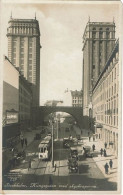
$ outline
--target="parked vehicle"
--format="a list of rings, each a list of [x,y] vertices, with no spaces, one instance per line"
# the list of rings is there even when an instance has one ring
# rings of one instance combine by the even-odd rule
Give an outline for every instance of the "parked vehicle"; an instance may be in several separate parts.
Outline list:
[[[77,148],[73,147],[71,147],[70,150],[70,154],[71,158],[73,158],[77,160],[78,160],[78,152]]]
[[[78,163],[75,159],[71,158],[68,159],[68,164],[69,172],[76,172],[77,174],[78,170]]]
[[[68,138],[64,138],[63,141],[63,147],[66,148],[70,148],[73,144],[73,140],[71,140]]]
[[[83,149],[84,149],[84,153],[85,157],[91,157],[92,159],[93,155],[93,152],[90,146],[84,146]]]
[[[52,143],[51,136],[46,136],[40,143],[38,147],[39,151],[39,159],[43,159],[41,160],[45,159],[45,160],[50,158],[52,150],[51,147],[52,149],[51,145]]]

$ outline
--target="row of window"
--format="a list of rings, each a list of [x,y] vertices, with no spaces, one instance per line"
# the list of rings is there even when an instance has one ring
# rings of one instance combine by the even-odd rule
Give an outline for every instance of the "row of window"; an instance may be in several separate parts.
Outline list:
[[[105,116],[105,120],[105,124],[110,125],[118,126],[118,116]],[[103,120],[103,118],[104,120],[103,115],[98,115],[96,119],[98,120],[96,121],[100,121],[104,122]]]

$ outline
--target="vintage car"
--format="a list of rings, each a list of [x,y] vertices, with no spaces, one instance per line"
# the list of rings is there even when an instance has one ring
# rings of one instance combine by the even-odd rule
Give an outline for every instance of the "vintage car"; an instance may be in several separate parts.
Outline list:
[[[84,149],[84,153],[85,157],[89,157],[92,158],[94,153],[93,152],[90,146],[84,146],[83,149]]]
[[[71,140],[68,138],[64,138],[63,141],[63,147],[66,148],[70,148],[73,144],[73,140]]]
[[[76,159],[70,158],[68,160],[68,164],[69,172],[78,172],[78,163]]]
[[[73,158],[77,160],[78,160],[78,151],[76,147],[71,147],[70,150],[70,154],[71,158]]]

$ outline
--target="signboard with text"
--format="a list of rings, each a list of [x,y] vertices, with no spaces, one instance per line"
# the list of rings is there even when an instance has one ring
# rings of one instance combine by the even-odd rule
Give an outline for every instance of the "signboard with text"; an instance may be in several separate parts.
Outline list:
[[[6,111],[6,124],[17,123],[18,121],[18,112],[16,111]]]

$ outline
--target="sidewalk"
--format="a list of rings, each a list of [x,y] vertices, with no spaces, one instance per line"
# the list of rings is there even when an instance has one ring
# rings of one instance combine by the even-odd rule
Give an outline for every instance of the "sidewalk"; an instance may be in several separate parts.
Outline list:
[[[96,141],[91,141],[88,143],[92,148],[93,143],[95,146],[95,153],[99,153],[96,157],[93,157],[93,159],[96,163],[98,167],[104,175],[108,180],[108,181],[113,182],[117,182],[117,171],[118,161],[114,154],[113,155],[113,151],[109,148],[106,149],[107,155],[106,157],[100,155],[100,150],[102,147],[104,150],[104,143],[100,140]],[[105,174],[105,170],[104,166],[107,162],[109,166],[109,160],[112,159],[113,163],[113,167],[111,170],[109,167],[109,173],[107,174]]]
[[[92,148],[93,143],[95,146],[95,154],[97,154],[93,159],[98,167],[101,171],[103,173],[104,177],[108,179],[108,181],[113,182],[117,182],[117,174],[118,164],[118,160],[114,154],[113,155],[113,150],[110,148],[108,148],[106,149],[107,157],[102,156],[102,158],[100,154],[100,149],[103,148],[104,150],[104,145],[103,141],[100,140],[94,141],[93,142],[91,138],[91,141],[86,144]],[[105,170],[104,166],[107,162],[109,166],[109,160],[112,159],[113,163],[113,168],[111,171],[109,167],[109,175],[105,174]],[[88,137],[88,131],[83,129],[82,131],[84,132],[81,134]],[[80,135],[80,129],[76,127],[73,129],[75,130],[77,134],[78,132]]]
[[[27,147],[28,149],[28,147],[32,142],[34,140],[35,134],[40,132],[40,130],[34,130],[30,131],[23,131],[22,133],[24,138],[27,138],[27,146],[26,148],[25,143],[22,149],[21,142],[19,142],[16,146],[16,147],[18,150],[19,151],[26,150]]]

